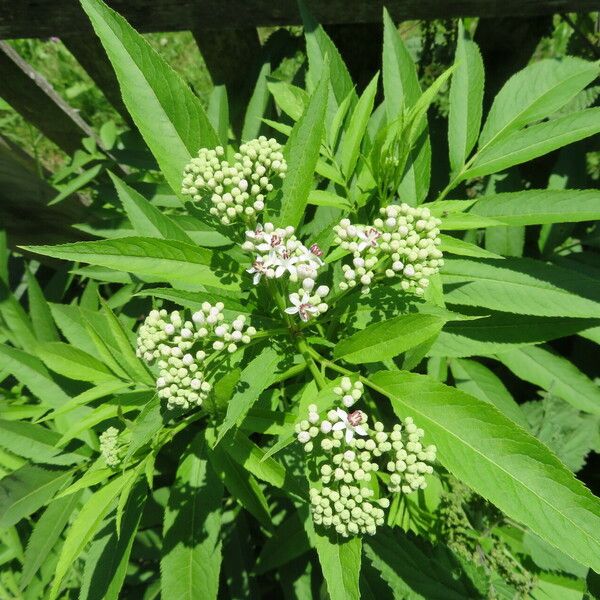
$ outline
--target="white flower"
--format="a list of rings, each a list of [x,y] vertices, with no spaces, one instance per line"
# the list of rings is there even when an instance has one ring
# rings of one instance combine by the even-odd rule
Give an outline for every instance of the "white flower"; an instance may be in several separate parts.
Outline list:
[[[253,284],[256,285],[260,282],[262,275],[264,275],[267,269],[267,264],[261,260],[257,258],[253,263],[251,268],[246,270],[249,273],[254,275],[253,280]]]
[[[338,407],[336,413],[340,420],[335,423],[332,428],[333,431],[346,430],[345,437],[346,443],[349,443],[353,438],[355,433],[361,436],[366,436],[367,432],[361,424],[362,423],[363,413],[360,411],[355,411],[351,413],[347,413]]]
[[[262,237],[264,241],[260,244],[256,246],[257,250],[264,252],[270,252],[281,245],[283,241],[283,237],[276,232],[271,233],[263,233]]]
[[[357,231],[357,235],[360,240],[362,240],[358,245],[358,252],[362,252],[364,250],[369,247],[377,247],[378,244],[377,240],[381,235],[380,231],[373,227],[370,227],[364,230],[358,229]]]
[[[308,294],[304,293],[301,298],[298,293],[291,293],[289,298],[293,306],[286,308],[285,312],[289,314],[299,314],[302,321],[308,321],[311,315],[319,312],[317,307],[311,304]]]
[[[299,259],[298,257],[290,255],[288,251],[284,249],[279,255],[273,254],[270,261],[273,267],[275,265],[275,277],[279,279],[287,270],[292,275],[296,276],[297,272],[297,269],[295,265]]]

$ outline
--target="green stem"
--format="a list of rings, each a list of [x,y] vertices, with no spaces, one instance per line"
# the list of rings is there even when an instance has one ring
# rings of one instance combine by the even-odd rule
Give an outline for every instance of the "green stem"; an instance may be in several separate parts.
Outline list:
[[[319,356],[311,347],[303,337],[297,337],[296,340],[298,349],[302,355],[316,383],[319,390],[323,389],[327,384],[326,380],[317,366],[312,356],[315,354]]]

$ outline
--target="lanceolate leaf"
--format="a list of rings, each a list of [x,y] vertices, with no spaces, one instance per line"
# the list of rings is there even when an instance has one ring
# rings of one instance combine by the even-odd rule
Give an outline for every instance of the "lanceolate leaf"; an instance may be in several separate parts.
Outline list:
[[[52,600],[57,598],[61,583],[76,559],[97,531],[102,521],[110,509],[122,488],[127,484],[133,472],[129,471],[115,478],[95,492],[86,502],[71,525],[61,551],[49,597]]]
[[[363,363],[376,362],[391,358],[429,339],[441,330],[446,320],[435,315],[417,313],[398,316],[388,320],[373,324],[347,338],[342,339],[336,346],[334,350],[334,356],[352,363]]]
[[[79,503],[80,497],[79,492],[66,497],[54,500],[46,509],[35,525],[28,542],[24,560],[23,569],[20,581],[20,588],[25,589],[46,560],[60,536],[69,519]]]
[[[479,150],[498,141],[510,133],[525,125],[547,117],[563,106],[598,76],[600,69],[598,64],[573,57],[565,57],[561,59],[546,59],[533,63],[510,78],[495,98],[480,137]]]
[[[228,268],[237,270],[237,266],[231,266],[232,261],[215,252],[181,242],[141,237],[130,237],[122,239],[72,243],[54,246],[42,246],[28,247],[30,251],[64,260],[81,261],[96,265],[149,277],[156,281],[178,281],[193,285],[205,284],[228,289],[235,289],[239,287],[236,283],[235,273],[227,273],[228,278],[222,278],[215,274],[215,270]]]
[[[302,219],[307,202],[309,194],[313,186],[313,178],[318,157],[320,145],[324,132],[324,120],[328,94],[329,70],[326,65],[322,72],[320,81],[313,94],[303,115],[294,126],[285,147],[285,153],[288,164],[288,169],[282,187],[282,202],[281,211],[278,220],[282,227],[290,225],[296,227]]]
[[[600,415],[600,388],[567,359],[560,356],[543,348],[534,346],[515,349],[507,353],[498,354],[497,358],[519,377],[524,380],[539,386],[550,393],[563,399],[577,409],[594,414]]]
[[[394,121],[402,114],[403,109],[407,110],[415,105],[421,95],[421,90],[414,63],[399,34],[388,12],[384,9],[383,81],[387,116],[389,124]],[[425,122],[418,133],[423,139],[422,143],[418,143],[411,152],[405,175],[400,187],[400,194],[407,203],[418,204],[424,200],[429,189],[431,154],[431,149]]]
[[[155,157],[168,182],[176,193],[180,191],[183,169],[185,165],[200,147],[213,147],[219,144],[217,135],[210,123],[200,101],[183,80],[159,55],[124,19],[99,0],[81,0],[82,5],[105,49],[118,78],[124,102],[133,119]]]
[[[50,309],[49,305],[37,280],[29,268],[26,271],[28,291],[29,309],[32,325],[37,339],[41,341],[57,341],[59,338]]]
[[[305,520],[305,528],[311,544],[316,550],[331,600],[360,600],[359,581],[362,545],[361,538],[357,536],[346,539],[331,540],[329,536],[315,531],[311,516],[307,516]]]
[[[463,179],[478,177],[505,170],[512,166],[534,159],[562,147],[598,133],[600,129],[600,108],[593,108],[570,114],[517,131],[507,136],[497,143],[490,146],[478,154],[473,166],[463,173]]]
[[[456,387],[465,392],[481,400],[491,403],[508,417],[523,427],[527,429],[527,421],[522,411],[502,382],[492,371],[482,364],[473,360],[459,359],[450,360],[450,366]]]
[[[49,470],[36,466],[27,464],[0,480],[0,527],[5,528],[14,525],[46,504],[55,494],[71,478],[71,473],[59,470]]]
[[[139,482],[135,487],[125,506],[122,525],[117,532],[116,519],[111,519],[106,526],[93,541],[88,552],[79,596],[80,600],[118,600],[121,596],[121,591],[128,567],[131,552],[135,537],[143,512],[147,496],[147,490],[145,482]]]
[[[192,240],[183,229],[136,191],[115,175],[109,172],[111,178],[120,200],[135,231],[140,236],[177,240],[192,244]]]
[[[169,597],[177,600],[216,599],[219,586],[219,576],[222,558],[221,551],[221,508],[223,489],[221,482],[206,459],[206,444],[203,434],[198,434],[191,442],[182,458],[177,471],[175,484],[171,489],[168,504],[165,511],[163,553],[161,561],[161,582],[163,593]]]
[[[445,299],[448,303],[483,307],[501,311],[543,316],[584,317],[600,318],[600,284],[593,279],[574,271],[565,269],[529,259],[507,258],[501,261],[484,259],[476,260],[451,259],[446,261],[442,277],[445,289]]]
[[[370,379],[384,395],[388,396],[398,417],[412,416],[424,429],[438,448],[440,462],[462,481],[495,504],[510,517],[524,523],[534,532],[578,561],[596,570],[600,569],[600,541],[596,533],[600,527],[600,503],[543,444],[514,424],[494,407],[460,391],[420,375],[394,372],[379,372]]]
[[[219,430],[217,442],[221,441],[226,433],[237,424],[239,424],[253,404],[258,400],[258,396],[272,383],[276,365],[280,360],[278,351],[271,347],[267,347],[255,358],[250,362],[242,372],[236,389],[228,404],[227,413]]]
[[[527,190],[523,191],[504,193],[480,197],[469,210],[468,215],[477,215],[493,219],[500,223],[508,225],[525,225],[588,221],[600,219],[600,191],[596,190]]]
[[[450,99],[448,129],[448,135],[450,164],[453,171],[457,172],[465,162],[467,157],[477,141],[481,121],[484,86],[484,73],[483,62],[477,44],[470,40],[461,21],[459,25],[458,38],[455,60],[456,69],[453,75],[450,90]]]

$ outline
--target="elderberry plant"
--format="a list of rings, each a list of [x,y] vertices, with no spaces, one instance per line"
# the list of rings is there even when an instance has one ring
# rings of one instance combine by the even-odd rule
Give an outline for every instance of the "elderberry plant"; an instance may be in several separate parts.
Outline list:
[[[600,130],[592,85],[600,65],[577,57],[536,60],[510,78],[483,113],[484,71],[479,49],[461,22],[449,38],[457,40],[455,63],[426,87],[395,24],[384,11],[382,69],[363,90],[355,85],[334,43],[303,9],[307,60],[273,64],[290,32],[279,30],[265,42],[263,66],[244,117],[237,90],[216,86],[207,106],[125,20],[99,0],[81,0],[115,70],[125,104],[147,148],[126,147],[127,135],[114,142],[115,158],[135,157],[134,164],[114,165],[93,190],[88,221],[71,232],[97,239],[26,248],[40,255],[74,262],[71,270],[33,264],[11,294],[7,283],[22,260],[15,252],[9,269],[0,264],[0,375],[18,380],[0,394],[0,598],[218,598],[241,597],[390,598],[579,598],[592,589],[600,566],[600,507],[586,485],[598,439],[600,391],[586,358],[599,341],[600,297],[595,280],[600,203],[596,189],[567,189],[566,167],[577,159],[580,188],[588,138]],[[518,166],[546,154],[548,164],[519,172]],[[441,105],[448,108],[448,124],[430,116]],[[73,166],[89,159],[76,155]]]

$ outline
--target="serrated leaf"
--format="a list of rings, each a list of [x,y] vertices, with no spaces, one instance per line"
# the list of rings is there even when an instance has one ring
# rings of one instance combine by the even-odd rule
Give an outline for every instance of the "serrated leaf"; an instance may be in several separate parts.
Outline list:
[[[475,244],[470,243],[458,238],[443,234],[441,234],[440,238],[442,242],[439,248],[442,252],[462,256],[467,256],[477,258],[490,258],[501,259],[504,257],[500,255],[480,247]]]
[[[307,535],[312,546],[316,549],[319,561],[331,600],[360,600],[359,580],[361,565],[362,542],[360,537],[343,538],[334,535],[334,541],[328,536],[316,531],[311,517],[307,515],[304,522]]]
[[[104,518],[109,511],[122,488],[133,475],[131,471],[116,477],[97,491],[88,499],[70,527],[60,554],[49,596],[49,600],[55,600],[58,595],[62,581],[72,566],[74,562],[97,531]]]
[[[241,422],[248,411],[257,400],[259,396],[272,382],[276,366],[280,359],[279,351],[271,347],[267,347],[243,369],[235,392],[229,402],[226,415],[220,427],[216,443],[218,444],[229,430]]]
[[[556,396],[561,398],[579,410],[593,414],[600,415],[600,387],[591,380],[566,358],[540,347],[532,346],[512,350],[507,353],[498,354],[496,358],[520,378],[536,385]]]
[[[469,38],[464,29],[463,22],[459,21],[458,39],[454,63],[456,68],[452,78],[450,94],[448,125],[448,136],[450,164],[453,171],[458,172],[465,162],[477,140],[481,123],[484,82],[485,77],[483,63],[479,49],[476,43]]]
[[[546,447],[499,412],[496,408],[465,393],[420,375],[395,372],[379,372],[370,378],[380,392],[388,396],[398,417],[412,416],[436,445],[440,462],[459,479],[494,504],[510,517],[526,524],[534,532],[575,559],[595,569],[600,568],[600,541],[596,533],[600,525],[600,502],[562,464]]]
[[[327,106],[329,73],[329,68],[325,67],[319,83],[311,97],[304,113],[294,126],[284,149],[288,165],[288,169],[282,187],[282,204],[278,222],[284,227],[289,225],[297,227],[303,217],[309,194],[313,186],[314,173],[319,153],[320,144],[323,137],[325,111]]]
[[[129,220],[137,235],[152,238],[157,238],[175,240],[190,244],[194,243],[184,230],[139,193],[114,174],[109,172],[110,177]]]
[[[49,305],[37,280],[29,268],[26,271],[28,300],[32,326],[37,339],[41,341],[56,341],[60,339],[53,320]]]
[[[454,259],[446,260],[442,273],[446,303],[485,307],[493,310],[541,316],[586,317],[600,318],[600,283],[575,271],[562,268],[531,259],[517,258],[506,258],[500,261],[484,259],[470,260]]]
[[[336,346],[334,350],[334,356],[355,364],[376,362],[392,358],[407,350],[416,346],[429,339],[441,330],[445,322],[444,318],[435,315],[417,313],[404,315],[369,325],[366,329],[361,330],[347,338],[343,338]]]
[[[473,165],[463,173],[462,178],[467,179],[483,176],[505,170],[511,167],[534,159],[567,145],[594,135],[600,131],[600,108],[593,108],[560,117],[516,131],[478,153]]]
[[[57,499],[50,503],[42,515],[37,521],[29,538],[23,564],[23,569],[19,583],[22,590],[26,588],[43,564],[59,539],[69,519],[79,503],[80,494],[74,494],[66,498]]]
[[[308,103],[309,96],[303,89],[285,81],[269,77],[267,85],[269,90],[273,96],[278,107],[286,114],[296,122],[301,117]]]
[[[241,139],[247,141],[258,137],[262,124],[262,120],[269,102],[269,91],[267,85],[267,79],[271,72],[271,66],[269,62],[264,62],[258,74],[254,89],[247,106],[242,130]]]
[[[415,105],[421,95],[421,90],[415,66],[410,55],[401,38],[387,10],[384,8],[383,83],[387,116],[389,124],[394,121],[402,114],[403,109],[408,109]],[[413,204],[420,204],[425,198],[429,188],[431,161],[431,148],[425,122],[417,134],[424,137],[423,143],[419,144],[411,150],[407,168],[398,193],[407,202]]]
[[[27,464],[0,480],[0,528],[10,527],[31,514],[46,504],[55,494],[71,477],[71,473],[63,470],[49,470],[33,465]]]
[[[521,127],[547,117],[557,111],[597,77],[600,69],[597,63],[589,62],[579,58],[567,56],[559,59],[545,59],[531,64],[511,77],[497,94],[495,98],[482,131],[479,142],[479,149],[489,146]]]
[[[164,538],[161,562],[161,583],[163,591],[168,589],[168,597],[179,600],[217,599],[222,556],[221,551],[221,508],[223,489],[221,482],[207,461],[206,454],[207,448],[204,436],[201,432],[192,441],[186,450],[178,467],[175,483],[171,489],[168,504],[165,510],[164,525]]]
[[[115,519],[111,519],[106,526],[92,542],[88,551],[79,596],[80,600],[118,600],[121,596],[121,591],[130,562],[130,555],[147,497],[147,489],[145,483],[139,482],[135,487],[126,504],[121,527],[117,527]]]
[[[489,218],[504,225],[526,225],[589,221],[600,219],[600,191],[596,190],[525,190],[523,191],[495,194],[479,198],[466,214]]]
[[[450,366],[456,387],[461,390],[479,399],[490,403],[516,423],[527,428],[527,421],[520,408],[502,382],[492,371],[482,364],[473,360],[459,359],[450,360]]]
[[[74,346],[61,342],[47,342],[39,345],[38,350],[38,354],[47,367],[54,372],[70,379],[74,379],[94,383],[101,383],[114,380],[115,376],[101,361]]]
[[[215,147],[218,143],[218,138],[208,119],[200,101],[183,80],[137,32],[119,15],[99,0],[81,0],[82,5],[107,53],[120,84],[123,100],[134,121],[156,159],[169,184],[176,192],[180,191],[184,166],[200,147]]]
[[[218,136],[219,141],[221,146],[226,147],[228,143],[229,125],[229,105],[227,91],[225,85],[215,85],[210,93],[207,111],[207,117]]]
[[[78,242],[53,246],[35,246],[27,248],[32,252],[64,260],[79,261],[149,277],[156,281],[176,281],[195,285],[202,284],[228,289],[239,289],[238,279],[234,272],[227,272],[227,278],[219,277],[214,271],[219,268],[224,270],[227,265],[218,263],[226,258],[216,252],[177,241],[138,237],[129,237],[121,239],[86,242]]]

